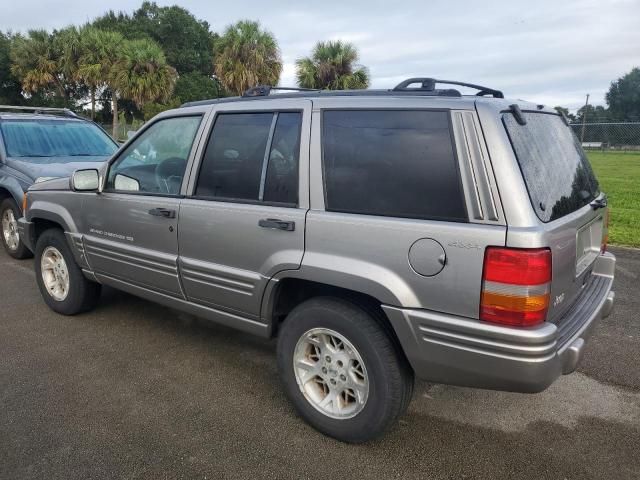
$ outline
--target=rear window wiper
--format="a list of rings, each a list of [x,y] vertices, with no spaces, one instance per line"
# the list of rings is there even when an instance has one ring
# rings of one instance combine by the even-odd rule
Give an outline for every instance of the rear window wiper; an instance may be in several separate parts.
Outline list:
[[[595,200],[590,203],[590,206],[595,210],[607,207],[608,201],[607,203],[607,198],[608,197],[604,196],[603,197]]]

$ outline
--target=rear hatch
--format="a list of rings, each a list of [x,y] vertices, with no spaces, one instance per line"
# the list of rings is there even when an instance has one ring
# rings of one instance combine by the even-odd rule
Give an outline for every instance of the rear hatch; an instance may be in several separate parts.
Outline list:
[[[577,138],[561,116],[552,113],[523,111],[521,115],[527,124],[518,123],[516,116],[510,113],[504,113],[502,119],[511,142],[527,188],[533,209],[544,226],[549,247],[552,251],[552,280],[548,320],[557,323],[562,316],[576,301],[589,284],[593,265],[600,251],[605,231],[606,204],[588,160]]]

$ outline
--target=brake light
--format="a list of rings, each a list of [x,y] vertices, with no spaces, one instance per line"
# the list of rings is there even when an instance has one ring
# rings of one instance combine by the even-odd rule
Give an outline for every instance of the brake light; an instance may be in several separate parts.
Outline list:
[[[545,322],[549,305],[550,289],[552,274],[552,258],[550,249],[546,248],[538,249],[521,249],[497,247],[488,247],[485,252],[482,289],[480,309],[480,320],[511,326],[530,326]]]
[[[605,253],[607,248],[608,242],[609,219],[609,211],[607,208],[604,214],[604,225],[602,242],[601,247],[601,253]]]

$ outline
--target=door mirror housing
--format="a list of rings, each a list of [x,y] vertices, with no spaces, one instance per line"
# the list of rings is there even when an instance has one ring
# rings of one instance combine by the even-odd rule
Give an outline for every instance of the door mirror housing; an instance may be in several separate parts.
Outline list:
[[[71,177],[71,188],[75,191],[98,191],[100,186],[100,180],[99,171],[96,169],[86,169],[82,170],[76,170]]]
[[[120,173],[115,175],[114,182],[114,189],[117,191],[134,191],[136,192],[140,190],[140,182],[136,179]]]

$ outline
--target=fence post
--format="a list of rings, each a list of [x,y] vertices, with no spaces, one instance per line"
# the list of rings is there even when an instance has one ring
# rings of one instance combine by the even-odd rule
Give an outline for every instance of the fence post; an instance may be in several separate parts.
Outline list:
[[[586,94],[586,100],[583,115],[582,123],[581,142],[582,144],[584,141],[585,125],[586,121],[588,108],[589,94]]]

